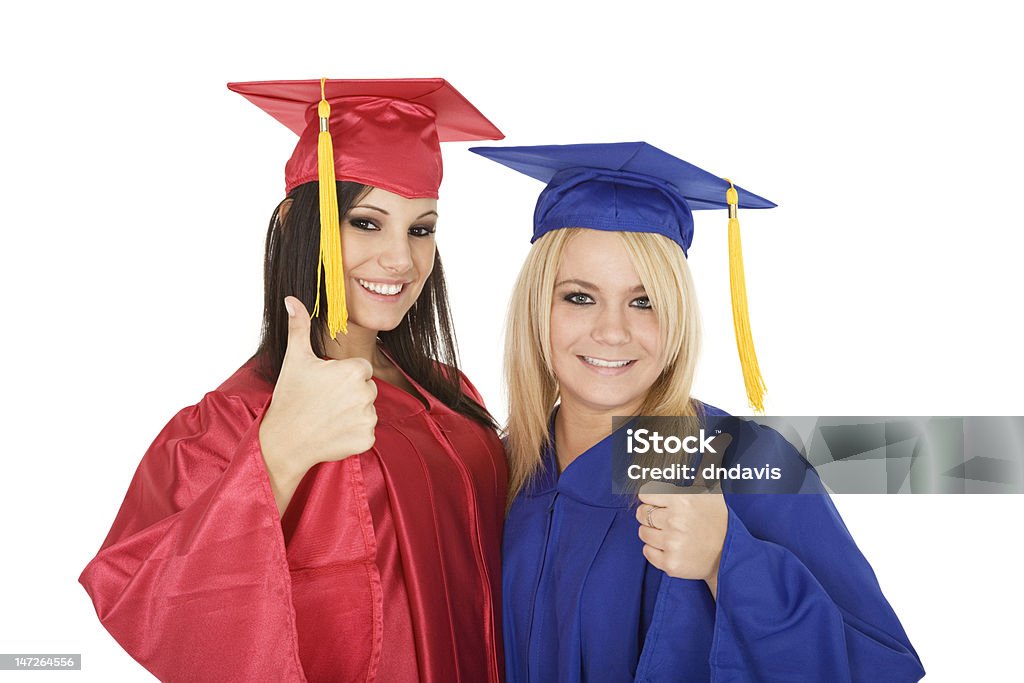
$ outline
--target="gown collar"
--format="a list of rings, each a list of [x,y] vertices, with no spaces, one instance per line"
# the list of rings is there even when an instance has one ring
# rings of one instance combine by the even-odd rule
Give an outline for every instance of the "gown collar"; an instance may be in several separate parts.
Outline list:
[[[582,503],[598,507],[615,508],[628,508],[634,506],[638,500],[635,494],[613,493],[612,477],[614,433],[610,434],[579,456],[559,475],[557,458],[554,446],[554,420],[558,409],[556,405],[549,420],[549,440],[542,453],[542,466],[523,493],[529,497],[538,497],[565,494]],[[728,413],[707,403],[700,403],[701,409],[705,417],[727,417]],[[626,422],[619,429],[625,429],[632,423]]]
[[[372,378],[378,389],[378,400],[375,404],[375,408],[378,414],[378,418],[391,419],[398,419],[422,413],[443,413],[452,412],[444,404],[424,388],[405,371],[394,359],[380,343],[377,347],[381,352],[405,378],[422,400],[399,387],[376,376]]]
[[[612,487],[612,458],[613,434],[610,434],[573,460],[560,475],[554,445],[554,417],[557,411],[557,406],[549,421],[549,442],[542,452],[542,466],[523,495],[533,498],[564,494],[584,504],[608,508],[627,508],[635,504],[636,496],[613,493]]]

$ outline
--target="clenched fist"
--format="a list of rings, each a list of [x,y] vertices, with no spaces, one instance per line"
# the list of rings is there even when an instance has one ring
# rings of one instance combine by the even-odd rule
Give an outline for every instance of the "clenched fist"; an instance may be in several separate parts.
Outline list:
[[[372,366],[366,359],[324,360],[314,355],[310,341],[310,317],[302,303],[294,297],[287,297],[284,302],[289,312],[289,331],[285,356],[270,404],[260,426],[259,439],[279,509],[283,513],[298,483],[309,469],[319,462],[337,461],[372,448],[377,417],[373,404],[378,391],[372,379]]]

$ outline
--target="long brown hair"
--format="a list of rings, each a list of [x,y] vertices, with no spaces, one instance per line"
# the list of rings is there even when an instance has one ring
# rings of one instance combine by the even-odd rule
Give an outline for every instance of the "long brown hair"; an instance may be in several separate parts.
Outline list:
[[[287,347],[288,324],[283,302],[284,296],[295,296],[311,311],[316,298],[320,224],[318,183],[312,182],[297,186],[285,201],[291,201],[286,218],[282,220],[282,203],[275,207],[269,223],[266,241],[264,269],[264,306],[261,339],[256,355],[260,374],[271,383],[276,383]],[[440,255],[436,251],[433,269],[419,297],[398,326],[394,330],[380,332],[378,337],[385,350],[400,368],[426,390],[450,408],[491,429],[497,428],[494,420],[485,408],[461,390],[457,349]],[[340,218],[344,218],[353,205],[368,193],[373,187],[353,182],[337,181],[337,193]],[[319,357],[326,357],[324,342],[326,330],[326,317],[319,316],[311,320],[311,347]]]

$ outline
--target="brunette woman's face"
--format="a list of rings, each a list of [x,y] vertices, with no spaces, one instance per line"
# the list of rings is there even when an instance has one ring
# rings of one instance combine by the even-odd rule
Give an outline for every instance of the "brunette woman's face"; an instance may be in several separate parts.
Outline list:
[[[660,363],[661,344],[657,316],[621,240],[614,232],[583,230],[565,245],[555,282],[552,302],[550,339],[553,369],[559,384],[563,406],[611,415],[629,415],[638,409],[663,368]]]
[[[395,329],[414,304],[432,270],[435,256],[436,200],[431,198],[407,198],[375,187],[361,199],[357,201],[341,221],[342,248],[348,312],[350,323],[374,332]]]

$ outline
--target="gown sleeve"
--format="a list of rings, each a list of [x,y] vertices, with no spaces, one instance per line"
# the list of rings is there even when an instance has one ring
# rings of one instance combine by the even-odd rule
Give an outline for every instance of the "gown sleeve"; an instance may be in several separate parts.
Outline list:
[[[79,579],[91,597],[102,624],[131,656],[162,680],[256,680],[305,681],[299,658],[289,571],[278,512],[260,450],[258,429],[265,406],[217,391],[176,415],[156,438],[140,464],[110,532],[96,557],[87,566]]]
[[[813,470],[808,470],[801,494],[726,494],[728,525],[720,562],[714,632],[709,662],[713,681],[868,681],[872,683],[918,681],[925,672],[900,623],[882,593],[872,569],[856,545]],[[769,447],[779,453],[781,436],[761,434],[757,440],[776,440]],[[800,456],[791,449],[789,466]]]

